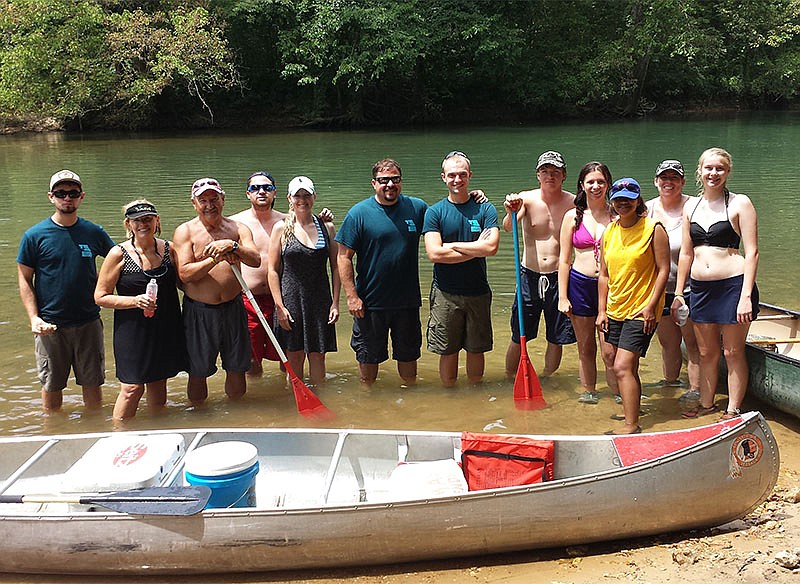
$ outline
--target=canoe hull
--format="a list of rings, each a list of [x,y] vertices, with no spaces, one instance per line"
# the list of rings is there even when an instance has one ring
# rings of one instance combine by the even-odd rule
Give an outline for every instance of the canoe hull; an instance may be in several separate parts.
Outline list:
[[[749,369],[749,381],[748,392],[760,400],[779,410],[800,418],[800,344],[785,343],[776,345],[770,345],[747,343],[746,352]],[[757,320],[751,324],[750,337],[784,339],[797,339],[800,322],[800,313],[772,305],[762,304],[760,316],[781,316],[786,317],[778,320]]]
[[[779,455],[773,435],[760,414],[747,414],[740,420],[711,426],[710,438],[670,454],[639,463],[633,460],[648,448],[627,448],[629,437],[611,438],[622,465],[615,469],[528,486],[476,492],[440,499],[297,508],[208,510],[191,517],[135,516],[111,513],[86,513],[67,515],[0,516],[0,527],[5,535],[0,546],[0,572],[103,574],[118,573],[211,573],[279,570],[393,563],[563,546],[721,525],[746,514],[769,496],[777,479]],[[658,447],[681,432],[646,435]],[[569,447],[562,451],[565,457],[581,450]],[[586,436],[587,447],[600,439]],[[749,442],[742,457],[741,440]]]

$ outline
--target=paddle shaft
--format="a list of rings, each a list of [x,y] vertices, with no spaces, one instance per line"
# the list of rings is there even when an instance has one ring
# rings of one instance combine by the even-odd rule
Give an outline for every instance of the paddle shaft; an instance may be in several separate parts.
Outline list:
[[[231,264],[230,266],[242,289],[250,302],[269,338],[284,365],[288,365],[288,360],[285,354],[277,340],[260,307],[256,301],[249,287],[245,282],[238,266]]]
[[[512,234],[514,242],[515,271],[516,283],[517,310],[519,323],[519,329],[522,351],[526,351],[524,338],[525,338],[523,315],[523,303],[521,287],[521,263],[518,240],[517,212],[512,210]]]
[[[101,506],[117,512],[135,515],[160,515],[185,516],[197,514],[205,508],[211,494],[211,489],[206,486],[174,486],[170,487],[155,487],[103,494],[87,494],[83,493],[61,494],[0,495],[0,504],[14,504],[35,503],[39,504],[64,503]]]
[[[790,338],[788,339],[755,339],[745,341],[749,344],[789,344],[800,343],[800,338]]]

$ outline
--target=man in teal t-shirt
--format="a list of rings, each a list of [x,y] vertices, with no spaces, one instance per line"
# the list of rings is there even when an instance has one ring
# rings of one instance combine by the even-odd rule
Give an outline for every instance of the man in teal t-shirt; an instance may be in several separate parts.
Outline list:
[[[84,402],[87,407],[100,407],[105,368],[103,331],[99,308],[93,300],[97,276],[95,260],[98,255],[105,257],[114,244],[103,228],[78,216],[78,209],[85,196],[79,176],[68,170],[62,170],[51,177],[48,197],[55,210],[51,216],[30,228],[23,234],[17,258],[20,295],[29,318],[34,339],[39,379],[42,384],[42,401],[44,410],[56,410],[61,407],[70,369],[74,371],[76,381],[82,388]]]
[[[441,176],[448,188],[448,196],[429,208],[425,216],[423,231],[427,255],[435,265],[430,300],[431,307],[427,330],[428,350],[440,355],[439,370],[442,383],[449,387],[456,383],[458,372],[458,358],[461,348],[467,352],[466,369],[469,382],[476,383],[482,379],[484,371],[484,353],[492,349],[493,342],[491,320],[491,290],[488,283],[485,258],[496,254],[500,240],[497,212],[490,202],[477,203],[469,195],[469,184],[472,174],[470,160],[461,152],[451,152],[443,160]]]
[[[348,212],[335,238],[339,245],[339,273],[346,293],[349,311],[354,319],[351,346],[356,354],[361,382],[369,384],[376,381],[379,363],[388,359],[388,340],[391,333],[393,359],[397,361],[398,373],[407,385],[415,382],[422,341],[419,312],[421,301],[418,266],[419,239],[427,204],[419,198],[405,196],[401,193],[402,175],[399,164],[390,158],[375,162],[372,171],[372,185],[376,195],[354,205]]]

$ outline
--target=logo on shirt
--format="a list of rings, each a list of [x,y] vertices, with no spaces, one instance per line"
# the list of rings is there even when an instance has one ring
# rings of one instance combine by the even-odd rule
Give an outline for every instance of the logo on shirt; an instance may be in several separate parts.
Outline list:
[[[89,245],[85,244],[78,244],[78,246],[81,252],[81,256],[83,257],[87,257],[91,258],[92,257],[92,253],[90,248]]]
[[[408,232],[416,232],[416,226],[413,220],[408,219],[404,221],[406,222]]]
[[[473,233],[480,233],[481,231],[480,225],[478,221],[473,219],[469,220],[468,220],[470,227],[470,231]]]

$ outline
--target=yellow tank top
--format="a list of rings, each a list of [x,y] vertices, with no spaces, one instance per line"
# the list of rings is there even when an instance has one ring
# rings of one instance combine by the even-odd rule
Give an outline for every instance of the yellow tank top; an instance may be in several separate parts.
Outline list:
[[[607,305],[607,313],[610,318],[621,321],[631,318],[645,308],[653,293],[656,279],[656,268],[655,257],[652,245],[655,227],[659,223],[648,217],[641,217],[633,227],[624,228],[616,220],[608,226],[603,235],[603,251],[609,275],[609,289]],[[660,319],[664,303],[663,293],[656,308],[656,321]]]

